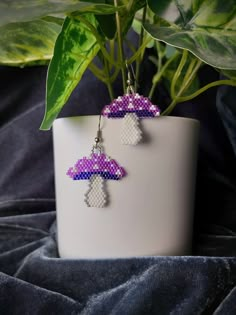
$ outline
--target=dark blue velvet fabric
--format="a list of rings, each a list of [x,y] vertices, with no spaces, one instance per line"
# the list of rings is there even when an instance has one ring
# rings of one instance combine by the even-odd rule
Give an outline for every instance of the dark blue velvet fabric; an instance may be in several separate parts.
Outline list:
[[[236,290],[235,286],[236,262],[235,258],[205,257],[148,257],[108,260],[69,260],[58,258],[56,240],[55,212],[46,212],[35,214],[0,218],[1,239],[0,252],[0,296],[1,314],[84,314],[88,315],[121,314],[131,314],[135,315],[150,314],[214,314],[223,314],[232,315],[236,313]]]
[[[17,69],[1,68],[0,85],[1,90],[0,115],[0,202],[0,315],[94,314],[137,315],[154,314],[193,315],[201,314],[236,315],[236,307],[236,169],[235,156],[227,133],[215,106],[216,90],[212,90],[193,102],[176,107],[175,115],[199,118],[201,122],[201,128],[196,202],[193,256],[185,257],[136,257],[128,259],[98,260],[72,260],[58,258],[57,246],[53,172],[53,161],[51,132],[43,132],[38,130],[43,115],[46,68],[36,68]],[[103,105],[109,101],[105,86],[95,80],[87,72],[80,86],[76,90],[62,114],[66,116],[85,114],[98,113]],[[165,92],[158,90],[156,96],[159,105],[167,103],[168,97]],[[147,65],[142,74],[145,78],[152,69]],[[146,84],[141,92],[145,94]],[[119,82],[115,92],[119,92]]]

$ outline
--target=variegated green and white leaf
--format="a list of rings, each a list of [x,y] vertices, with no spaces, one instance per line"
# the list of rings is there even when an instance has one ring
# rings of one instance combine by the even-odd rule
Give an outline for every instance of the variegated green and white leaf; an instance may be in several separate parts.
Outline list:
[[[46,109],[44,119],[40,128],[45,130],[50,128],[54,120],[58,115],[74,89],[79,82],[84,72],[90,63],[97,54],[100,48],[95,37],[87,27],[87,26],[78,20],[67,17],[65,21],[61,32],[57,39],[55,46],[54,54],[49,66],[47,81],[46,104]],[[92,14],[82,16],[95,27],[97,27],[98,22]]]
[[[5,0],[0,2],[0,25],[4,25],[9,23],[30,21],[36,19],[49,15],[60,13],[67,13],[77,11],[81,13],[107,14],[111,14],[116,12],[116,8],[112,5],[106,4],[106,1],[102,0],[92,0],[88,1],[84,0],[34,0]]]
[[[133,30],[138,34],[140,35],[142,28],[142,24],[140,20],[136,19],[134,19],[132,25]],[[155,40],[151,38],[151,36],[150,35],[146,33],[146,38],[150,38],[150,40],[146,47],[148,48],[152,48],[154,46]]]
[[[189,50],[200,59],[209,64],[217,68],[226,69],[236,69],[236,4],[235,0],[229,0],[225,1],[217,0],[170,0],[169,5],[175,4],[179,14],[174,25],[172,22],[169,26],[158,21],[157,25],[153,25],[146,23],[144,26],[147,32],[154,38],[176,47]],[[152,0],[148,0],[150,5],[155,11],[158,15],[161,11],[158,5],[159,1]]]
[[[4,65],[17,66],[31,65],[48,63],[52,56],[55,42],[57,37],[60,32],[62,22],[58,19],[49,19],[47,20],[37,20],[29,22],[13,23],[0,27],[0,64]]]

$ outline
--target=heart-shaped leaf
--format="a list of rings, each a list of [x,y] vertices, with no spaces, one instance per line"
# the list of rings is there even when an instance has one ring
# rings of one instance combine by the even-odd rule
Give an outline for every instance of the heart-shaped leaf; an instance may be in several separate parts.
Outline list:
[[[236,5],[235,0],[229,0],[225,1],[217,0],[172,0],[170,4],[176,4],[176,7],[179,13],[175,24],[172,23],[168,26],[163,24],[157,19],[158,23],[154,25],[147,23],[144,26],[145,30],[154,38],[176,47],[189,50],[200,59],[209,64],[217,68],[226,69],[236,69]],[[155,8],[155,12],[159,14],[157,1],[155,6],[150,7]],[[153,3],[155,0],[149,0],[149,3]]]
[[[107,4],[105,0],[92,0],[88,1],[84,0],[59,0],[55,1],[51,0],[6,0],[0,3],[0,25],[2,25],[14,22],[30,21],[36,19],[49,15],[60,13],[65,13],[77,11],[83,13],[106,14],[110,14],[115,13],[117,9],[113,5]]]
[[[78,20],[67,17],[65,21],[61,32],[57,39],[55,46],[54,54],[49,66],[47,80],[46,103],[46,109],[44,119],[40,128],[45,130],[50,128],[53,122],[58,115],[64,105],[67,101],[72,92],[79,82],[84,72],[90,63],[97,54],[100,48],[95,37],[84,23],[83,23]],[[82,16],[95,27],[97,27],[97,21],[92,14]]]
[[[52,18],[45,20],[37,20],[29,22],[13,23],[0,27],[0,64],[15,66],[19,66],[41,64],[47,63],[52,57],[55,42],[57,37],[60,32],[63,20]]]

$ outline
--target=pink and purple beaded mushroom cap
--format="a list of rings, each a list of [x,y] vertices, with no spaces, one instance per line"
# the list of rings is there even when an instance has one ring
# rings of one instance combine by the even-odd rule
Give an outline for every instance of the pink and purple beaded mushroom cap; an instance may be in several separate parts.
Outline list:
[[[111,159],[103,153],[92,153],[90,157],[84,157],[76,162],[75,166],[68,169],[67,174],[70,177],[74,180],[83,180],[90,179],[94,175],[99,175],[105,179],[109,179],[118,180],[126,175],[125,169],[118,165],[118,164],[115,160]]]
[[[136,145],[141,141],[142,137],[142,131],[139,125],[139,118],[152,118],[156,117],[160,115],[160,109],[156,105],[152,104],[149,99],[136,93],[128,93],[117,98],[118,99],[113,100],[111,104],[105,106],[102,111],[102,115],[111,118],[122,118],[121,131],[121,143],[127,145]]]
[[[114,100],[110,104],[105,106],[102,111],[102,115],[105,116],[109,118],[122,118],[128,113],[135,113],[139,118],[143,118],[150,117],[150,118],[155,117],[160,115],[160,110],[156,105],[152,104],[150,100],[147,98],[142,96],[137,93],[132,93],[134,94],[126,94],[121,97],[121,96]]]

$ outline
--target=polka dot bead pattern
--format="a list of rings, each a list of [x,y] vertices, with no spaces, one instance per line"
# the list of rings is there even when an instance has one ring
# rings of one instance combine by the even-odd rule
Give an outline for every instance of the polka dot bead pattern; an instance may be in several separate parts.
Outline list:
[[[144,118],[148,117],[151,118],[156,117],[160,115],[160,110],[156,105],[152,104],[150,100],[147,98],[142,96],[137,93],[133,93],[135,94],[126,94],[122,97],[120,96],[116,99],[112,101],[113,102],[105,106],[102,111],[102,115],[107,117],[110,118],[122,118],[128,113],[134,113],[140,118]]]
[[[89,179],[93,175],[98,174],[104,178],[107,179],[119,180],[125,175],[125,171],[123,167],[119,166],[119,164],[114,160],[107,156],[103,153],[92,153],[90,157],[84,157],[78,160],[74,166],[69,168],[66,174],[74,180],[78,180]]]
[[[138,118],[152,118],[160,116],[160,109],[156,105],[152,104],[149,99],[136,93],[132,93],[121,96],[114,100],[110,104],[105,106],[102,111],[102,115],[109,118],[125,118],[122,125],[121,138],[121,143],[124,144],[135,145],[141,141],[142,135],[141,128],[140,130],[139,125]]]
[[[74,166],[69,168],[66,174],[73,180],[89,180],[90,182],[88,191],[85,195],[85,201],[87,206],[100,208],[105,206],[107,202],[107,198],[106,193],[104,187],[104,180],[118,180],[126,175],[125,169],[119,165],[116,161],[112,159],[103,153],[93,153],[88,157],[84,157],[76,162]]]

